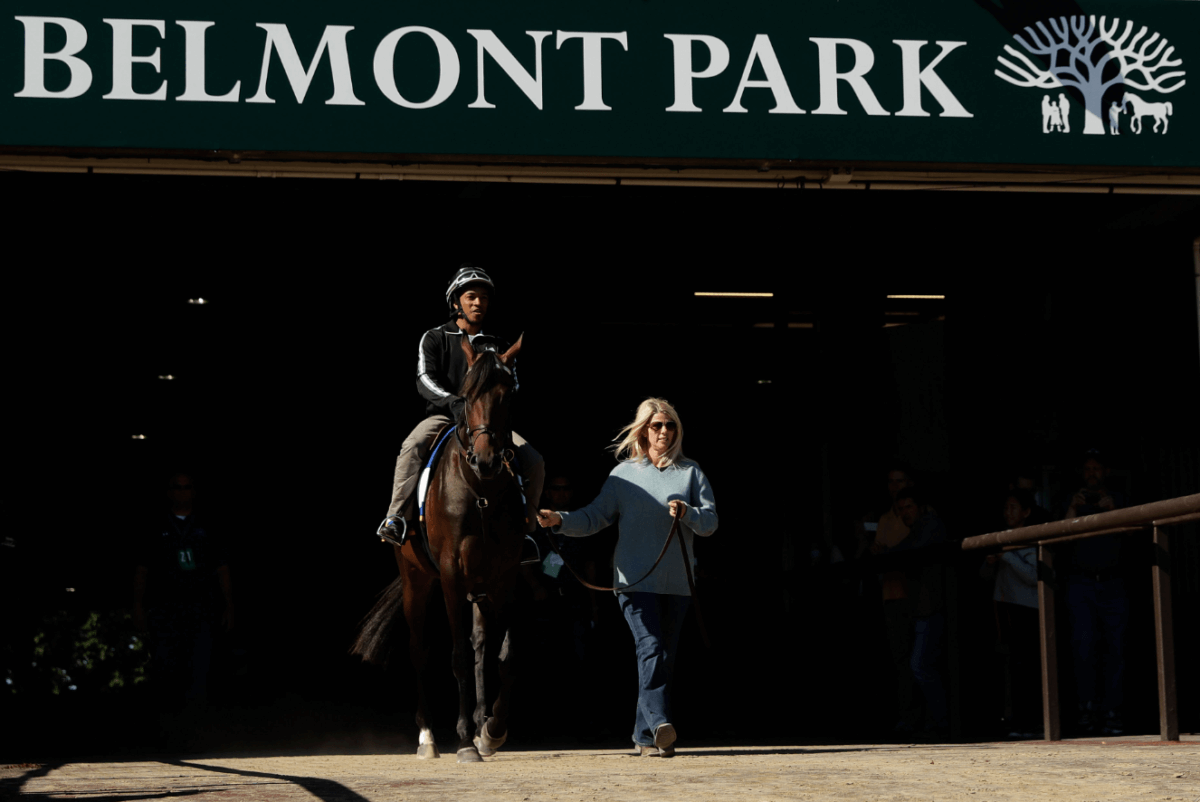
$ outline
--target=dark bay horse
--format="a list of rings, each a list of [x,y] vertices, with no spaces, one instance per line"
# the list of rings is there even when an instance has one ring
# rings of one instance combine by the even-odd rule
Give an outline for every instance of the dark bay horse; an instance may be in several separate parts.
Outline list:
[[[478,762],[501,746],[507,737],[507,721],[512,682],[512,634],[505,605],[517,578],[527,518],[513,459],[509,416],[515,382],[511,367],[524,337],[502,354],[490,350],[477,354],[465,335],[461,341],[470,366],[459,393],[466,401],[464,414],[442,448],[443,453],[430,480],[425,512],[429,544],[429,556],[413,536],[394,551],[401,572],[365,619],[352,652],[371,662],[385,663],[392,650],[391,636],[397,633],[401,608],[409,629],[409,654],[417,675],[419,745],[418,758],[440,757],[431,729],[424,678],[427,653],[424,634],[427,602],[439,586],[445,602],[453,644],[452,668],[459,687],[458,762]],[[488,631],[504,635],[499,652],[500,689],[488,717],[484,682]]]

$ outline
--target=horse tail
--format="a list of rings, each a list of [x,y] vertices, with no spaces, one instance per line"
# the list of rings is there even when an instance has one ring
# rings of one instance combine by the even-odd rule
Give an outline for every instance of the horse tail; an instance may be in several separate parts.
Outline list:
[[[361,622],[356,640],[351,648],[350,653],[361,657],[365,662],[386,666],[394,647],[394,640],[404,618],[403,611],[404,590],[403,576],[398,576],[380,595],[375,605]]]
[[[1169,116],[1173,114],[1172,105],[1170,101],[1166,101],[1165,104],[1166,110],[1166,114]]]

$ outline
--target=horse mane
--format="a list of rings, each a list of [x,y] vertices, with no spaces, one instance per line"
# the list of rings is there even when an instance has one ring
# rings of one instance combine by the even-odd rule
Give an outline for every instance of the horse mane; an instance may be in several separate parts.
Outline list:
[[[495,352],[488,351],[481,354],[464,378],[459,394],[469,403],[482,395],[503,380],[505,376],[511,376],[510,372],[500,362]]]

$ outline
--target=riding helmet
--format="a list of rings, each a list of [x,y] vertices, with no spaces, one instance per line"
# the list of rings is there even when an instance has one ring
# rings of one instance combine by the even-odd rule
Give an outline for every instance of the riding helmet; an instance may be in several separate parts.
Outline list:
[[[463,264],[454,274],[450,281],[446,294],[447,305],[453,311],[455,301],[465,286],[469,284],[477,283],[486,285],[493,295],[495,291],[495,286],[493,281],[483,269],[472,265]]]

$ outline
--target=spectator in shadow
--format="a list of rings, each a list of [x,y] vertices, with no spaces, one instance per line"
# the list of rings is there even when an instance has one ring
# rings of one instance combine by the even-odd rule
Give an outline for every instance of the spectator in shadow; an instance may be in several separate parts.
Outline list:
[[[899,736],[911,735],[915,731],[918,711],[914,704],[913,679],[911,668],[913,622],[912,605],[908,595],[904,571],[893,570],[880,574],[885,625],[895,681],[895,702],[896,720],[892,730]],[[878,522],[873,543],[870,548],[871,554],[880,554],[898,548],[909,535],[909,528],[896,512],[895,505],[898,494],[913,485],[908,469],[897,466],[887,471],[887,486],[890,504]]]
[[[922,693],[925,705],[924,729],[917,735],[925,739],[944,739],[949,733],[948,705],[941,667],[945,625],[944,612],[944,568],[937,554],[917,559],[905,572],[905,585],[912,612],[912,650],[910,664],[912,675]],[[886,551],[893,552],[923,549],[945,542],[946,530],[940,517],[916,488],[910,486],[897,493],[894,511],[910,532],[900,543]]]
[[[1037,471],[1026,469],[1015,472],[1009,481],[1008,488],[1010,492],[1018,489],[1027,491],[1030,495],[1033,505],[1030,509],[1030,513],[1024,525],[1033,526],[1053,521],[1054,519],[1048,509],[1050,504],[1038,487]],[[1005,515],[1006,524],[1011,528]]]
[[[208,672],[211,667],[215,626],[231,631],[234,625],[233,591],[225,544],[195,512],[197,489],[191,474],[177,473],[171,476],[166,487],[167,507],[137,544],[134,589],[134,623],[138,630],[149,634],[151,679],[165,728],[186,728],[206,701]]]
[[[1042,739],[1041,714],[1040,644],[1039,635],[1036,546],[987,555],[981,575],[994,581],[993,597],[997,631],[997,650],[1004,658],[1005,700],[1003,718],[1008,737],[1015,739]],[[1032,517],[1035,502],[1029,490],[1018,487],[1007,493],[1003,514],[1008,530],[1026,527]]]
[[[1129,606],[1122,563],[1123,534],[1094,536],[1072,542],[1065,556],[1066,593],[1079,707],[1078,729],[1085,734],[1121,735],[1125,729],[1122,715],[1125,633],[1129,617]],[[1109,470],[1104,457],[1098,450],[1091,450],[1085,456],[1082,465],[1083,484],[1070,500],[1064,516],[1067,520],[1113,510],[1126,505],[1123,495],[1106,487]]]

